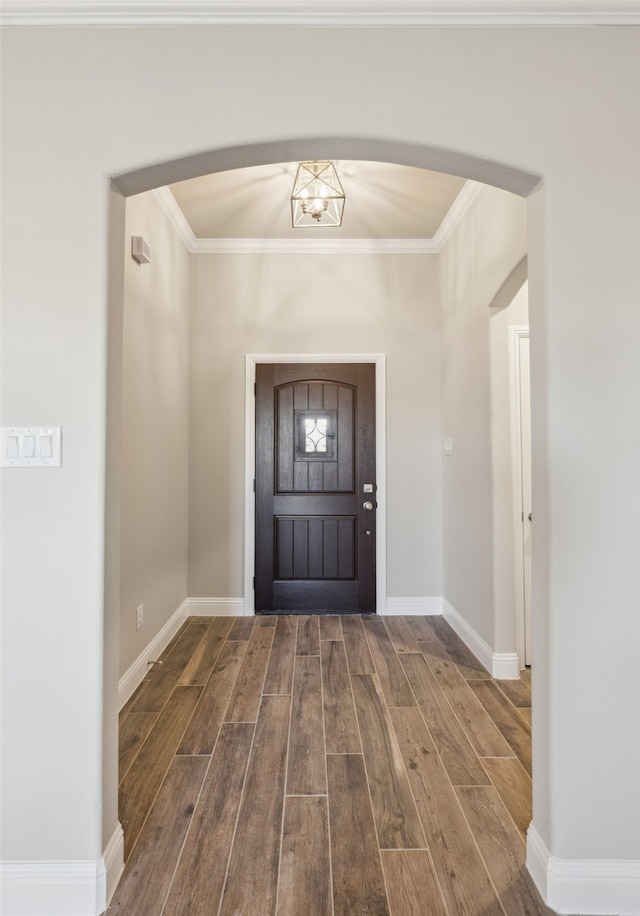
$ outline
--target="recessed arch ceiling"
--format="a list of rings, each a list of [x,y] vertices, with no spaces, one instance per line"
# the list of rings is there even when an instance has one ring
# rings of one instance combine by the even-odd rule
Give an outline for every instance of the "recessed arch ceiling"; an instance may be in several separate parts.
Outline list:
[[[338,227],[291,228],[290,197],[298,162],[265,165],[220,172],[173,184],[169,188],[195,239],[290,239],[294,240],[405,239],[433,240],[468,183],[462,178],[443,173],[389,163],[337,160],[335,164],[346,195],[343,225]]]

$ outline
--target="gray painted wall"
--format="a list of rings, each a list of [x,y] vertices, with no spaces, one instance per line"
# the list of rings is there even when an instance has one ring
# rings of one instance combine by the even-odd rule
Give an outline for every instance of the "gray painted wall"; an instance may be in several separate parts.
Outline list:
[[[56,472],[7,471],[3,487],[3,856],[12,861],[98,861],[117,825],[114,730],[117,713],[117,671],[102,664],[112,654],[114,605],[105,603],[105,525],[109,179],[161,163],[145,175],[157,184],[242,159],[219,151],[248,145],[255,162],[277,147],[279,160],[331,153],[332,143],[309,139],[341,136],[340,158],[376,157],[453,171],[530,195],[528,203],[534,462],[534,649],[539,673],[534,682],[534,824],[547,849],[561,861],[640,862],[640,735],[628,727],[636,718],[640,684],[637,561],[640,551],[639,315],[637,169],[640,158],[640,32],[631,28],[583,29],[313,29],[298,33],[288,28],[200,28],[152,29],[11,29],[3,33],[3,99],[2,375],[4,424],[57,423],[64,427],[64,466]],[[333,103],[321,109],[304,103],[320,89]],[[48,780],[42,781],[42,746],[47,748]],[[331,67],[309,68],[313,60],[330,60]]]
[[[385,353],[387,358],[387,438],[388,594],[395,596],[437,596],[442,594],[440,462],[440,325],[436,258],[417,255],[275,255],[195,255],[192,323],[192,394],[189,587],[191,596],[242,597],[244,496],[244,357],[246,353]]]
[[[182,603],[188,591],[189,418],[189,321],[191,257],[168,221],[154,195],[149,193],[128,199],[124,250],[125,282],[123,337],[121,503],[120,671],[124,673]],[[151,244],[151,263],[139,266],[131,256],[131,235],[141,235]],[[136,630],[136,608],[144,604],[144,623]]]
[[[500,289],[527,251],[526,206],[522,198],[485,187],[440,255],[440,277],[443,323],[442,383],[443,409],[443,436],[453,440],[453,454],[443,460],[443,517],[444,595],[453,607],[492,648],[496,648],[493,532],[494,520],[490,322],[492,317],[490,306]],[[515,651],[513,641],[507,651]]]

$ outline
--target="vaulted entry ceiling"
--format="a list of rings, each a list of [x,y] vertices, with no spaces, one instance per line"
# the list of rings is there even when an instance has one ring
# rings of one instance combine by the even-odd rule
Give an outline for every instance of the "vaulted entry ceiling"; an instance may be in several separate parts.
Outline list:
[[[388,163],[337,160],[335,164],[346,195],[343,225],[339,227],[292,228],[290,198],[298,162],[267,165],[220,172],[171,185],[170,190],[196,239],[415,239],[430,240],[435,238],[448,215],[463,204],[474,183],[452,175]]]

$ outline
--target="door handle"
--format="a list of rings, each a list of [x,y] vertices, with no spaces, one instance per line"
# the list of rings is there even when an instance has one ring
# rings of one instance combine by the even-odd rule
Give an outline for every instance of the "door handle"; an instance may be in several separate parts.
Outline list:
[[[374,508],[374,503],[368,500],[363,503],[363,508],[368,511],[372,511]]]
[[[528,520],[531,521],[532,521],[532,515],[531,511],[528,515]]]

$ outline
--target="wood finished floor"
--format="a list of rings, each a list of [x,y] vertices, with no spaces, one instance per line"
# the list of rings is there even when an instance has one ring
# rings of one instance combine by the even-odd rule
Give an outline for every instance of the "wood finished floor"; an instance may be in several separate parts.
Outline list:
[[[120,818],[124,828],[126,867],[107,913],[131,916],[482,916],[519,916],[549,913],[524,869],[525,834],[531,815],[530,683],[526,673],[520,681],[494,681],[441,617],[280,616],[252,618],[189,618],[121,714]]]

